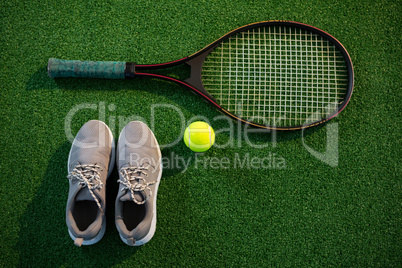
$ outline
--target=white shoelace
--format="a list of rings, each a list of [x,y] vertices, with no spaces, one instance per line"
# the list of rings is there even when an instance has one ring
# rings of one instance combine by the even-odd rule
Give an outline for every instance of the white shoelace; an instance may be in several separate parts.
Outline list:
[[[104,214],[103,209],[102,211],[101,205],[98,199],[93,192],[93,190],[98,189],[102,189],[103,185],[103,184],[100,178],[100,171],[102,171],[102,168],[98,165],[94,164],[86,165],[82,165],[80,164],[75,166],[73,170],[68,174],[67,178],[71,180],[77,180],[82,187],[88,187],[88,189],[100,210],[101,210],[102,214]]]
[[[121,168],[120,173],[123,179],[120,179],[117,181],[123,185],[122,191],[129,190],[132,198],[134,202],[140,205],[145,203],[152,195],[152,191],[149,186],[155,184],[157,181],[148,182],[142,177],[145,176],[146,178],[147,174],[146,172],[148,169],[148,167],[140,166],[142,167],[138,167],[128,166],[130,167]],[[135,197],[135,192],[143,192],[146,197],[142,201],[138,201]]]

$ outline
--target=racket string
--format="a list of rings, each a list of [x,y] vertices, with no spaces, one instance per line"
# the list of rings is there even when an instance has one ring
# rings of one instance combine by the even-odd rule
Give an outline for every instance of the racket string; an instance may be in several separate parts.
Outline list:
[[[334,112],[343,100],[347,89],[348,73],[343,57],[339,50],[327,40],[313,33],[297,28],[283,26],[258,28],[237,34],[224,42],[209,54],[203,65],[202,78],[204,87],[226,110],[248,120],[252,118],[254,122],[265,125],[274,123],[285,126],[301,125],[310,118],[325,117],[329,114]]]

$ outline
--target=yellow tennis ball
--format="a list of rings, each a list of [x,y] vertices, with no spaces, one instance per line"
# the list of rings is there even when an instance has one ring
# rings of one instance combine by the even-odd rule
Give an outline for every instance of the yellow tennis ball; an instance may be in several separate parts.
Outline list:
[[[206,123],[207,122],[198,121],[192,123],[186,128],[183,139],[187,147],[189,147],[192,151],[197,152],[202,152],[206,151],[214,144],[215,140],[215,134],[213,128]]]

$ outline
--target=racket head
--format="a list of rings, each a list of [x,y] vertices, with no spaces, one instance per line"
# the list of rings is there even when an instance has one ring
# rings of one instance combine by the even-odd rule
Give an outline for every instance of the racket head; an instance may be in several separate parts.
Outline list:
[[[354,81],[353,65],[350,56],[342,44],[335,38],[329,34],[315,27],[301,23],[289,21],[267,21],[246,25],[230,32],[201,50],[184,60],[192,67],[191,78],[186,81],[194,91],[202,95],[230,117],[259,128],[282,130],[296,130],[315,126],[328,121],[338,115],[347,105],[352,94]]]

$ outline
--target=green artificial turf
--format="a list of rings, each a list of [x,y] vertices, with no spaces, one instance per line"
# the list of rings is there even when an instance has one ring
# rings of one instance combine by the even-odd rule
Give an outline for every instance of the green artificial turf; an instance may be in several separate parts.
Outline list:
[[[401,267],[401,257],[401,75],[401,1],[348,0],[344,1],[227,1],[156,1],[152,0],[132,1],[44,1],[2,1],[0,5],[0,119],[1,133],[0,146],[0,266],[75,267],[108,266],[144,267],[155,266],[231,266],[254,267],[268,266],[363,267]],[[349,105],[335,120],[323,126],[301,132],[279,133],[246,133],[246,126],[234,124],[233,136],[223,129],[231,124],[224,120],[213,120],[222,114],[180,85],[142,77],[130,82],[95,79],[52,79],[47,76],[46,66],[49,58],[92,60],[129,61],[140,63],[157,63],[175,60],[192,54],[230,30],[249,23],[271,19],[294,20],[315,26],[333,35],[346,47],[353,61],[355,73],[355,89]],[[107,184],[107,230],[103,239],[95,245],[79,248],[74,246],[67,232],[65,221],[65,208],[68,190],[67,161],[71,138],[86,121],[93,119],[103,120],[110,126],[116,138],[127,121],[141,119],[151,126],[160,144],[173,143],[182,133],[182,127],[195,117],[210,121],[217,133],[217,146],[196,157],[182,142],[161,149],[165,160],[178,158],[189,162],[188,167],[166,165],[158,194],[158,221],[155,236],[147,245],[134,248],[126,246],[120,239],[114,224],[114,199],[117,193],[117,173],[115,169]],[[329,159],[332,166],[316,158],[306,147],[325,153],[327,141],[338,137],[338,144],[328,148],[338,150],[337,157]],[[162,72],[181,78],[187,75],[188,69],[180,67]],[[339,134],[328,138],[327,134],[337,129]],[[255,163],[263,158],[263,167]],[[71,123],[71,132],[65,126]]]

